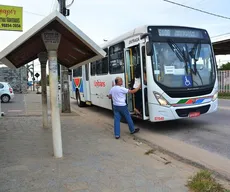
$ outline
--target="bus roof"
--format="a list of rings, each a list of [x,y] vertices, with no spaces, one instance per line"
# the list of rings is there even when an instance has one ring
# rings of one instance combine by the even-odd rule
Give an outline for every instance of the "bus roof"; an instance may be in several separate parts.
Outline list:
[[[193,29],[204,30],[204,29],[192,27],[186,26],[181,26],[165,25],[142,25],[144,26],[140,26],[134,29],[119,36],[107,42],[100,45],[101,48],[103,49],[108,47],[112,45],[114,45],[131,37],[142,34],[147,32],[147,28],[150,26],[161,27],[177,27],[188,28]]]
[[[115,38],[114,39],[107,42],[101,45],[100,44],[101,48],[105,48],[111,45],[113,45],[122,41],[133,36],[145,33],[146,31],[147,33],[147,29],[148,25],[143,25],[145,26],[141,26],[134,29],[119,36]]]

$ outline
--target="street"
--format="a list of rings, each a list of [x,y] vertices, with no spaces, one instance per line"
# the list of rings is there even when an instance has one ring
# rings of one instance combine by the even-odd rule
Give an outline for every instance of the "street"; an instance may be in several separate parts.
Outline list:
[[[152,133],[156,133],[168,136],[188,143],[207,150],[213,152],[230,159],[230,144],[229,140],[230,134],[230,126],[228,125],[229,121],[230,113],[230,100],[219,100],[219,110],[215,113],[204,115],[197,118],[180,120],[165,122],[153,123],[136,119],[134,121],[136,126],[142,129],[149,129]],[[112,127],[113,123],[112,121],[113,117],[112,112],[105,109],[93,106],[94,107],[78,108],[75,101],[73,99],[72,103],[72,107],[73,107],[89,116],[97,114],[98,118],[104,121],[108,120]]]
[[[179,120],[167,122],[153,123],[136,119],[134,121],[136,126],[142,129],[147,129],[154,133],[165,135],[188,143],[215,153],[221,155],[230,159],[230,144],[229,140],[230,134],[230,128],[228,124],[230,115],[230,100],[219,100],[219,108],[218,112],[211,114],[204,115],[200,117],[192,119]],[[71,107],[76,110],[89,117],[96,114],[97,118],[105,123],[109,124],[113,127],[113,116],[111,111],[101,108],[93,106],[94,107],[78,108],[76,101],[71,99]],[[9,116],[14,115],[17,113],[22,113],[25,109],[24,95],[17,94],[11,103],[2,104],[2,111],[6,113]]]
[[[2,112],[6,113],[4,114],[12,115],[16,113],[24,113],[25,111],[25,105],[24,94],[16,94],[14,98],[8,103],[1,103]]]

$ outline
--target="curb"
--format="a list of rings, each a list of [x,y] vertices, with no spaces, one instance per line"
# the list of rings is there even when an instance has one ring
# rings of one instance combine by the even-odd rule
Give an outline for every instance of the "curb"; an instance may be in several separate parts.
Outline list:
[[[221,179],[225,180],[229,182],[230,182],[230,171],[228,171],[228,174],[223,171],[222,172],[215,169],[214,166],[209,165],[202,163],[200,163],[198,159],[196,162],[196,160],[189,158],[184,157],[186,156],[181,155],[179,150],[178,149],[178,153],[174,151],[166,149],[167,148],[163,147],[159,144],[157,144],[142,138],[136,134],[135,136],[134,134],[134,139],[137,140],[138,140],[148,145],[154,149],[155,149],[170,156],[176,160],[177,160],[184,163],[188,164],[197,168],[202,169],[208,170],[213,173],[213,174]],[[228,160],[228,164],[230,164],[230,160]],[[185,145],[190,145],[186,143],[185,143]],[[212,154],[215,155],[217,154]],[[202,148],[201,150],[203,150]],[[229,168],[230,170],[230,167]]]

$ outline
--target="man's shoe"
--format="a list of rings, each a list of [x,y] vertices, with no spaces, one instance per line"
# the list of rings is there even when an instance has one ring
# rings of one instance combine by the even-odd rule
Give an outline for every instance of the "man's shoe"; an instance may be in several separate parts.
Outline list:
[[[119,136],[114,137],[117,139],[118,139],[121,137]]]
[[[141,129],[137,128],[134,130],[135,131],[130,134],[134,134],[140,131],[140,130]]]

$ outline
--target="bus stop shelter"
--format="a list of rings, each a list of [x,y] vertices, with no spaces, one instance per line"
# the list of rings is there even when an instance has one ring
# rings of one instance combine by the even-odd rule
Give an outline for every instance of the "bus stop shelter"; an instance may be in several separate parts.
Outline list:
[[[223,35],[212,38],[212,44],[214,51],[215,55],[229,55],[230,53],[230,33]],[[229,92],[230,80],[230,74],[228,70],[220,70],[218,74],[218,78],[219,92],[225,92],[223,93]]]
[[[78,66],[103,58],[106,54],[102,49],[78,28],[60,13],[56,11],[54,11],[17,39],[7,47],[0,53],[0,61],[11,68],[18,68],[38,58],[42,65],[46,66],[47,60],[49,64],[50,96],[51,98],[51,116],[52,126],[53,144],[54,156],[58,158],[63,157],[62,146],[61,130],[60,117],[60,113],[58,105],[58,90],[57,63],[61,63],[64,66],[72,69]],[[42,85],[45,85],[42,89],[46,90],[46,77],[45,67],[43,67],[42,78]],[[47,109],[47,99],[46,101],[46,111]]]
[[[230,54],[230,34],[226,34],[224,35],[218,36],[211,39],[212,40],[212,44],[214,51],[215,55],[225,55]]]

